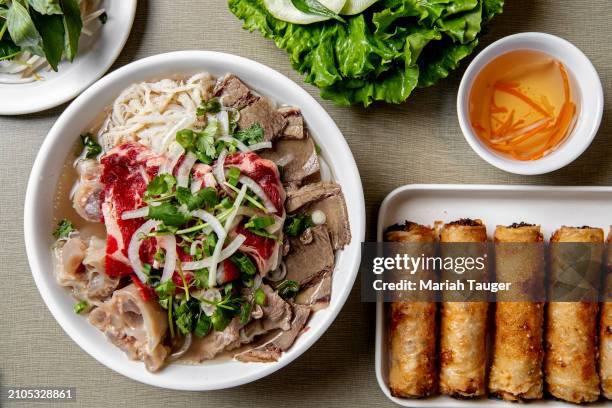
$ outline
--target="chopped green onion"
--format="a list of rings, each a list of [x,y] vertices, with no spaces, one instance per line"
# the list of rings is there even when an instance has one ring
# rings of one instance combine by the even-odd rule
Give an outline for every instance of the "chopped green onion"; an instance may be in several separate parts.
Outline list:
[[[264,306],[266,302],[266,295],[262,289],[260,288],[259,288],[255,291],[254,295],[254,299],[255,303],[261,306]]]
[[[74,305],[73,309],[76,314],[79,314],[86,310],[89,306],[88,302],[84,300],[82,300]]]
[[[56,239],[60,239],[67,238],[71,232],[76,230],[74,225],[71,221],[66,218],[65,218],[61,220],[60,221],[56,229],[53,234],[53,235]]]

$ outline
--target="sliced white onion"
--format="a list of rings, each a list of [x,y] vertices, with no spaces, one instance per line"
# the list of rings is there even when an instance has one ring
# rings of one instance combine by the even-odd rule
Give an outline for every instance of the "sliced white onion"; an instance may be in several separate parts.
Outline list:
[[[176,267],[177,256],[176,247],[176,239],[174,235],[162,235],[157,237],[158,246],[165,250],[164,265],[162,275],[160,280],[162,283],[172,278]]]
[[[262,283],[262,279],[261,275],[257,274],[254,279],[253,288],[253,290],[257,290],[261,285]]]
[[[202,241],[200,240],[196,240],[192,242],[190,248],[190,255],[192,256],[196,256],[197,246],[202,244]]]
[[[244,242],[246,239],[245,235],[239,234],[234,239],[227,247],[222,250],[218,259],[218,263],[228,258],[236,252]],[[202,260],[193,262],[186,262],[182,264],[182,270],[194,270],[211,267],[212,263],[212,257],[209,257]]]
[[[221,130],[223,135],[228,135],[229,133],[229,116],[227,111],[223,110],[222,110],[216,114],[216,118],[221,126]]]
[[[268,213],[273,213],[277,212],[276,208],[267,195],[259,185],[254,180],[247,176],[241,175],[238,181],[245,185],[255,193],[263,202],[266,209]]]
[[[160,170],[160,174],[166,173],[173,174],[174,168],[178,162],[185,151],[184,149],[178,142],[174,141],[169,145],[168,150],[167,161],[164,163],[162,172]]]
[[[168,357],[168,361],[175,361],[177,360],[185,354],[189,349],[192,343],[192,334],[188,333],[185,337],[183,342],[181,346],[177,351],[173,353]]]
[[[191,215],[200,219],[207,223],[217,235],[219,237],[222,235],[226,235],[226,232],[223,226],[217,218],[211,214],[203,210],[196,210],[191,212]]]
[[[225,170],[224,172],[225,159],[227,155],[227,150],[223,149],[221,152],[213,169],[213,173],[216,179],[217,183],[225,188]]]
[[[240,208],[242,202],[246,194],[247,186],[243,185],[235,200],[232,211],[225,221],[224,228],[226,232],[229,232],[233,222]]]
[[[263,149],[268,149],[272,147],[272,143],[269,141],[263,141],[265,142],[261,142],[253,144],[247,147],[250,149],[248,150],[255,151]]]
[[[121,215],[121,220],[126,220],[140,218],[148,216],[149,212],[149,208],[150,207],[146,206],[137,209],[128,211],[124,211]]]
[[[161,223],[155,220],[148,220],[135,231],[131,238],[128,248],[128,258],[133,269],[138,278],[144,283],[147,281],[147,276],[144,272],[139,252],[141,244],[142,244],[141,235],[147,234]]]
[[[204,180],[197,178],[199,179],[195,179],[192,181],[190,189],[191,189],[191,193],[194,194],[202,189],[203,181]]]
[[[326,220],[326,215],[323,211],[319,210],[315,210],[311,215],[312,222],[316,225],[321,225],[325,224]]]
[[[222,300],[221,292],[217,289],[211,289],[208,289],[199,295],[198,298],[207,300],[211,302],[218,302]],[[204,313],[209,317],[213,315],[216,309],[215,305],[205,302],[201,302],[201,308]]]
[[[215,188],[217,184],[214,175],[211,173],[206,173],[204,176],[204,185],[207,187]]]
[[[224,136],[219,138],[220,141],[223,141],[229,143],[235,143],[239,150],[243,152],[251,151],[249,147],[239,140],[230,136]]]
[[[281,167],[285,166],[291,162],[294,158],[294,155],[291,153],[289,153],[285,155],[276,160],[275,163],[276,165]]]
[[[279,266],[275,269],[271,271],[267,274],[266,278],[271,281],[274,282],[280,281],[284,279],[286,275],[286,266],[284,262],[281,262]]]
[[[189,177],[192,169],[197,159],[197,157],[194,153],[190,151],[185,156],[182,162],[177,171],[177,187],[187,187],[189,184]]]
[[[216,281],[217,285],[221,285],[223,283],[224,279],[224,273],[225,275],[224,268],[224,263],[223,261],[219,263],[219,264],[216,275]]]
[[[320,176],[322,181],[333,181],[333,177],[332,172],[329,166],[324,158],[320,155],[319,154],[318,158],[320,170]]]

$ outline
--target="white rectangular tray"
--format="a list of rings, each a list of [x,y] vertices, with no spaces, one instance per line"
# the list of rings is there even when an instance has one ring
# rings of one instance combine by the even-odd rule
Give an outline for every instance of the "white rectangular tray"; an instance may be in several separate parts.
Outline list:
[[[604,228],[607,234],[612,221],[612,187],[563,187],[541,186],[485,185],[406,185],[396,189],[387,196],[381,205],[379,212],[377,231],[377,240],[382,242],[384,229],[393,224],[407,220],[431,226],[436,221],[448,222],[461,218],[479,218],[485,223],[490,237],[498,224],[505,225],[515,222],[524,222],[541,224],[546,241],[560,225],[577,226],[587,225]],[[377,380],[384,394],[395,403],[407,407],[512,407],[511,403],[487,398],[475,400],[459,400],[444,396],[438,396],[425,399],[405,399],[393,397],[388,387],[387,346],[387,333],[384,304],[379,301],[376,310],[376,333],[375,360]],[[552,400],[542,400],[528,403],[528,407],[571,407],[576,405]],[[608,407],[612,406],[609,400],[585,405],[591,407]]]

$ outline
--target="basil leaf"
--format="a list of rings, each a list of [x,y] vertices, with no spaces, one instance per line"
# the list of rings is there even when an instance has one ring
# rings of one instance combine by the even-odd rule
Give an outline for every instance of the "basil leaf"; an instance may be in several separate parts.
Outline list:
[[[292,4],[299,10],[307,14],[317,15],[331,18],[338,21],[346,24],[346,21],[336,13],[331,10],[325,6],[317,0],[291,0]]]
[[[63,13],[58,0],[28,0],[29,5],[35,10],[39,13],[43,15],[59,15],[63,14]]]
[[[72,62],[76,56],[78,49],[79,41],[83,24],[80,12],[79,5],[77,0],[60,0],[61,7],[64,13],[63,20],[65,31],[66,32],[64,49],[67,59]]]
[[[64,28],[61,15],[43,15],[33,10],[31,12],[31,17],[42,39],[42,47],[47,61],[54,71],[57,71],[58,65],[62,57],[64,49]]]
[[[0,61],[5,60],[9,60],[13,58],[18,55],[21,51],[20,47],[19,47],[9,40],[2,40],[0,43]]]
[[[149,206],[149,212],[148,217],[156,220],[163,221],[167,225],[176,227],[180,227],[189,221],[190,216],[184,214],[178,210],[178,208],[167,202],[162,203],[162,204],[154,206]]]
[[[6,20],[7,28],[13,42],[18,46],[24,49],[26,49],[39,56],[43,56],[44,52],[41,47],[42,43],[42,39],[35,26],[26,8],[17,1],[13,1],[7,13]]]

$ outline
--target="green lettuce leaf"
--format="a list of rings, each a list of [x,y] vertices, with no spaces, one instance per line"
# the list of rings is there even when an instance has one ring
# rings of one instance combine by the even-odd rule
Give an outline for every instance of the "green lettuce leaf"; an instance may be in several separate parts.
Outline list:
[[[461,60],[470,54],[476,46],[484,24],[496,14],[502,13],[503,0],[381,0],[363,13],[353,16],[345,16],[346,25],[333,20],[307,25],[297,25],[278,20],[268,13],[262,0],[229,0],[229,8],[238,18],[242,19],[246,30],[259,32],[289,54],[292,67],[305,76],[305,81],[320,88],[322,97],[341,105],[363,104],[367,106],[376,101],[398,104],[404,102],[415,88],[433,85],[457,68]]]

